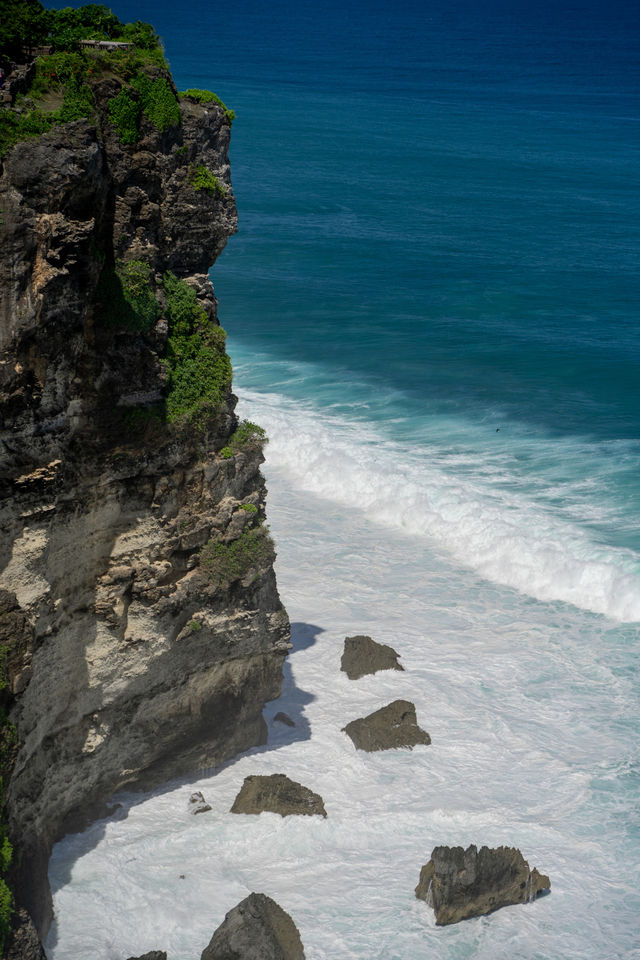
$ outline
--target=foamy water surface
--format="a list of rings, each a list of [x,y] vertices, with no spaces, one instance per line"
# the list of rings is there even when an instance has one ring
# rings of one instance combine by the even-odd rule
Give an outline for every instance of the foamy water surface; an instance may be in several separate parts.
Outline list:
[[[290,431],[295,412],[275,397],[243,396],[241,414],[266,424],[271,435],[267,465],[270,523],[279,548],[277,569],[280,591],[295,627],[282,698],[266,707],[270,742],[216,771],[145,796],[121,796],[123,817],[101,822],[57,845],[50,865],[57,920],[48,944],[52,960],[118,960],[153,949],[166,949],[170,960],[197,958],[226,912],[251,891],[267,892],[291,913],[300,930],[308,960],[415,960],[434,955],[450,960],[465,958],[631,958],[637,954],[637,918],[640,914],[638,838],[638,694],[632,677],[639,629],[558,599],[545,601],[480,576],[472,564],[460,565],[444,535],[444,492],[433,491],[436,467],[418,484],[420,464],[404,461],[356,424],[330,437],[323,419],[306,412]],[[420,870],[435,844],[517,845],[531,865],[551,875],[552,893],[536,902],[448,928],[436,928],[431,909],[413,896]],[[228,810],[246,775],[282,772],[323,795],[328,819],[233,816]],[[432,746],[370,754],[358,753],[341,729],[347,722],[400,697],[415,702],[419,724],[431,734]],[[365,632],[399,651],[405,672],[384,672],[352,683],[339,669],[344,636]],[[201,789],[213,811],[194,817],[188,813],[189,794]],[[415,485],[409,505],[393,489],[408,477]],[[282,709],[297,722],[291,730],[272,719]],[[368,471],[373,460],[381,466],[378,478]],[[466,489],[453,485],[451,504]],[[307,464],[304,479],[294,472],[299,463]],[[472,532],[466,543],[481,543],[481,534]]]

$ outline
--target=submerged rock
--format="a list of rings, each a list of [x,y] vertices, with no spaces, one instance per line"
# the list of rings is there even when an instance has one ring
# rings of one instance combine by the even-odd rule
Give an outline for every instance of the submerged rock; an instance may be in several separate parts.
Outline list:
[[[284,712],[279,712],[274,716],[274,721],[277,721],[287,726],[292,727],[296,726],[295,722]]]
[[[209,944],[202,953],[201,960],[304,960],[304,950],[297,927],[290,916],[272,899],[261,893],[253,893],[231,910],[215,932]]]
[[[151,951],[139,957],[133,957],[127,959],[129,960],[167,960],[167,953],[163,951]]]
[[[432,851],[431,859],[422,869],[415,895],[433,907],[438,925],[445,925],[489,913],[503,906],[532,901],[541,891],[550,889],[550,878],[539,873],[535,867],[532,871],[518,849],[509,847],[489,848],[484,846],[478,851],[474,844],[467,848],[439,846]]]
[[[358,679],[363,676],[373,674],[378,671],[391,669],[400,671],[404,669],[398,662],[399,654],[390,646],[378,643],[368,636],[360,635],[345,638],[344,650],[341,661],[341,670],[346,673],[349,679]]]
[[[357,719],[349,723],[343,730],[350,737],[357,749],[369,752],[404,747],[412,748],[416,744],[430,745],[431,741],[429,734],[417,725],[415,705],[406,700],[397,700],[365,717]]]
[[[327,816],[322,798],[308,788],[282,774],[275,774],[268,776],[260,776],[254,775],[246,777],[242,787],[235,800],[231,809],[231,813],[258,814],[265,812],[274,812],[282,816],[295,815],[316,815]]]
[[[205,801],[203,794],[199,791],[192,794],[189,800],[189,810],[193,815],[209,811],[213,808]]]

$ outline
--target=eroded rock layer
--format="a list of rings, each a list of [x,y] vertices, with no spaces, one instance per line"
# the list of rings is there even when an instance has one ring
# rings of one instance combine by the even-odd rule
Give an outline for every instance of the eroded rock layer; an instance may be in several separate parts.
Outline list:
[[[263,740],[262,705],[279,694],[290,629],[273,578],[273,548],[262,526],[265,493],[260,440],[253,435],[228,445],[237,424],[230,387],[195,415],[167,416],[169,326],[163,280],[168,271],[196,292],[200,322],[216,325],[216,301],[206,272],[237,225],[228,164],[229,122],[222,107],[181,100],[182,121],[162,133],[143,117],[138,144],[122,144],[107,109],[124,81],[105,75],[94,83],[97,121],[80,120],[16,145],[4,161],[0,182],[2,264],[0,268],[0,628],[7,653],[4,704],[15,735],[4,751],[5,813],[18,854],[14,881],[18,902],[27,907],[42,935],[51,918],[45,870],[52,843],[102,809],[110,794],[127,784],[147,787],[179,774],[209,767]],[[119,266],[133,263],[157,307],[144,329],[109,316],[109,298]],[[195,189],[192,172],[200,164],[215,178],[216,190]],[[210,546],[208,566],[199,556],[205,543]]]

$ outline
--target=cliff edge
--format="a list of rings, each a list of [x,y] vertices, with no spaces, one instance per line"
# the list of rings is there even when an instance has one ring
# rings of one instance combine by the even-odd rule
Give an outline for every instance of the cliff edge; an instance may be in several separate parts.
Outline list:
[[[203,94],[179,97],[168,72],[158,65],[126,72],[126,56],[86,54],[83,87],[90,89],[90,114],[15,143],[3,158],[0,179],[0,533],[0,653],[3,663],[3,812],[15,850],[11,883],[18,905],[27,909],[42,937],[52,919],[46,867],[53,842],[100,811],[112,793],[125,786],[149,787],[177,775],[212,766],[264,740],[263,704],[279,695],[283,662],[289,646],[289,624],[275,587],[273,546],[265,525],[261,430],[235,419],[230,367],[207,272],[237,225],[228,161],[230,111]]]

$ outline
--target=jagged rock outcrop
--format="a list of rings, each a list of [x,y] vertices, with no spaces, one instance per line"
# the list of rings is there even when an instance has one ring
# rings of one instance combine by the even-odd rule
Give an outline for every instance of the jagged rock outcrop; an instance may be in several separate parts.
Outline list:
[[[30,916],[24,908],[19,908],[15,913],[12,919],[12,928],[7,948],[3,955],[8,960],[46,960],[46,955]]]
[[[282,774],[275,774],[267,776],[251,775],[246,778],[231,808],[231,813],[242,814],[259,814],[263,812],[277,813],[284,817],[291,815],[314,815],[327,816],[322,797],[308,788]]]
[[[168,323],[162,277],[169,270],[195,291],[204,321],[216,324],[216,300],[206,272],[237,225],[228,165],[229,121],[221,106],[181,100],[182,121],[161,133],[143,115],[139,142],[122,144],[109,116],[109,102],[123,86],[120,77],[105,75],[92,81],[98,121],[79,120],[14,146],[1,168],[0,362],[0,621],[10,633],[6,708],[18,734],[5,770],[5,813],[18,854],[13,879],[18,901],[28,908],[41,935],[51,920],[46,871],[52,843],[103,809],[106,798],[123,785],[147,787],[186,772],[212,766],[264,740],[263,704],[279,695],[289,635],[288,620],[277,593],[268,538],[259,536],[265,498],[260,442],[224,448],[237,423],[231,390],[197,418],[166,417]],[[143,263],[145,282],[157,304],[157,315],[144,331],[108,318],[109,290],[104,286],[117,264]],[[260,549],[224,576],[200,563],[200,550],[209,541],[228,547],[251,530]],[[195,190],[190,172],[197,163],[213,172],[221,189]]]
[[[410,701],[397,700],[365,717],[350,722],[343,730],[350,738],[357,749],[369,752],[398,748],[411,748],[418,744],[430,745],[431,741],[429,734],[418,726],[415,707]]]
[[[245,960],[304,960],[304,950],[297,927],[290,916],[272,899],[261,893],[252,893],[229,912],[214,934],[209,944],[202,953],[201,960],[231,960],[236,957]]]
[[[358,679],[366,675],[373,674],[381,670],[391,669],[400,671],[404,669],[398,662],[399,655],[391,646],[378,643],[368,636],[360,635],[345,638],[344,649],[341,661],[341,670],[346,673],[349,679]]]
[[[415,891],[416,897],[424,900],[434,909],[437,925],[445,925],[492,912],[503,906],[533,901],[539,893],[550,889],[550,878],[539,873],[536,867],[532,871],[518,849],[508,847],[490,848],[483,846],[479,852],[474,844],[467,848],[439,846],[432,851],[431,860],[422,868],[418,885]]]

